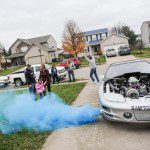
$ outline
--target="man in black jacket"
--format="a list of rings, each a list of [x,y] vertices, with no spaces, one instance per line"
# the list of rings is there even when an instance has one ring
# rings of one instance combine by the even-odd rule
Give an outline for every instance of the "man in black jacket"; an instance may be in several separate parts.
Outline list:
[[[25,71],[25,78],[27,83],[29,87],[29,92],[34,95],[35,101],[36,99],[36,92],[35,85],[36,83],[35,76],[32,70],[31,65],[27,65],[27,67]]]

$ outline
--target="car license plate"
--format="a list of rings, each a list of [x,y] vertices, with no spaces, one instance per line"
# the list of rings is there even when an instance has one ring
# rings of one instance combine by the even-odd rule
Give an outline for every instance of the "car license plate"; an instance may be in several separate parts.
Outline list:
[[[143,111],[134,111],[134,114],[137,120],[140,121],[150,121],[150,110],[145,110]]]

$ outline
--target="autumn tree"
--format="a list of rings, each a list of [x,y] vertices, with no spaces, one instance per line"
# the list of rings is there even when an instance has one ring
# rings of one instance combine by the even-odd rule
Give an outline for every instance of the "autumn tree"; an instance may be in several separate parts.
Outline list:
[[[72,20],[70,20],[66,22],[65,27],[63,34],[62,41],[62,46],[65,52],[72,53],[77,57],[78,53],[83,52],[84,52],[85,48],[85,37],[83,31],[82,33],[78,26],[76,22]]]

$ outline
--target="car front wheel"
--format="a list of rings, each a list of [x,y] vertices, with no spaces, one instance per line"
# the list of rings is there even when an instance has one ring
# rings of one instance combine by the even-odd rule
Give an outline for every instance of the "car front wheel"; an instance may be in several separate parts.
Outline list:
[[[22,80],[20,79],[15,79],[15,81],[14,82],[17,87],[21,86],[22,84]]]

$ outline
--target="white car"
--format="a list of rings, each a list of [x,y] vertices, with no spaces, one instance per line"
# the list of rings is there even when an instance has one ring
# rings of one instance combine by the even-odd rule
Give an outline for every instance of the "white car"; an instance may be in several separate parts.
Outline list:
[[[15,84],[16,86],[20,86],[24,83],[26,83],[25,74],[24,75],[26,67],[25,67],[21,69],[12,73],[9,75],[8,76],[10,82]],[[59,66],[57,67],[56,67],[58,71],[58,76],[61,80],[62,79],[66,77],[66,71],[65,67]],[[33,65],[31,66],[35,76],[36,76],[36,81],[39,77],[40,71],[40,64],[35,64],[37,65]],[[46,69],[48,69],[50,74],[51,74],[51,65],[45,64]]]
[[[10,84],[9,78],[6,76],[0,76],[0,87],[3,86],[4,87],[8,85],[9,84]]]
[[[104,117],[105,118],[112,121],[127,122],[150,122],[150,62],[142,60],[132,60],[134,61],[129,61],[118,63],[117,63],[110,65],[106,72],[103,80],[101,84],[98,92],[100,100],[100,110],[101,110]]]
[[[111,57],[116,56],[116,51],[113,49],[107,49],[106,51],[106,55],[107,57]]]

